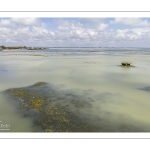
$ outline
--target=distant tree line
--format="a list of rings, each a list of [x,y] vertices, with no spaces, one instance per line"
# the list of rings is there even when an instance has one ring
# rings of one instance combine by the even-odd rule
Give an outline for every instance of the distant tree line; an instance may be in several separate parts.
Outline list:
[[[27,49],[27,47],[25,46],[10,46],[6,47],[2,45],[1,47],[0,45],[0,48],[5,49],[21,49],[22,48]]]
[[[6,47],[2,45],[3,46],[0,46],[2,49],[6,49]]]

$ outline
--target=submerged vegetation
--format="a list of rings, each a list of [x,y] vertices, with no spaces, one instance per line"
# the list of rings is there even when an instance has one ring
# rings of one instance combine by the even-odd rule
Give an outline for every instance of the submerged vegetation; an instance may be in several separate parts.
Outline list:
[[[39,82],[35,84],[35,86],[39,86],[44,85],[47,83],[45,82]]]
[[[24,117],[28,117],[29,115],[30,114],[26,113],[25,112]]]
[[[44,103],[44,99],[40,98],[42,99],[39,98],[39,99],[30,100],[28,104],[29,104],[29,106],[37,111],[42,111],[41,107]]]
[[[26,102],[28,105],[27,107],[27,105],[24,106],[23,104],[22,108],[24,110],[28,110],[28,106],[30,106],[32,108],[36,110],[37,111],[41,111],[41,107],[44,103],[44,99],[40,96],[36,96],[32,93],[25,90],[21,88],[22,89],[9,89],[8,92],[11,93],[12,93],[22,101],[26,100]]]
[[[94,127],[85,121],[87,120],[85,120],[80,118],[77,114],[73,113],[70,109],[68,109],[67,105],[61,105],[61,103],[59,103],[60,98],[58,96],[58,101],[56,101],[56,99],[54,104],[51,99],[46,98],[44,94],[39,93],[37,89],[47,84],[48,83],[43,82],[39,82],[31,86],[24,88],[20,88],[10,89],[5,92],[7,92],[16,98],[21,101],[21,108],[23,112],[23,117],[33,117],[34,123],[42,128],[42,131],[49,132],[86,132],[90,131],[94,132],[95,131],[99,131]],[[70,101],[74,107],[81,108],[85,107],[84,106],[84,102],[80,103],[79,101]]]

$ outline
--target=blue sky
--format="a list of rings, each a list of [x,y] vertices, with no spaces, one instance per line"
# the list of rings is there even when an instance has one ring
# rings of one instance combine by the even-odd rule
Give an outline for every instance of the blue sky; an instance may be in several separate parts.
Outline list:
[[[83,47],[85,46],[100,47],[150,47],[150,18],[0,18],[0,45],[11,46],[52,46],[61,47],[65,46],[70,47],[68,46]]]

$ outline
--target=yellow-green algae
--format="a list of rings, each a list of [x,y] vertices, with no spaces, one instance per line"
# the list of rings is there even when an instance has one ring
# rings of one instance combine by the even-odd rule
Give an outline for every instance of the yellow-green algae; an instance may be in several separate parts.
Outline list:
[[[26,113],[25,112],[24,117],[28,117],[29,115],[30,114]]]
[[[29,109],[28,106],[23,106],[22,109],[24,110],[28,110]]]
[[[41,107],[44,103],[44,99],[40,98],[42,99],[39,99],[29,100],[29,103],[28,103],[30,107],[36,110],[37,111],[42,111]]]
[[[44,98],[40,96],[34,96],[36,95],[32,93],[21,88],[22,89],[10,89],[7,91],[13,94],[19,98],[23,100],[27,99],[26,100],[26,102],[29,106],[37,111],[41,111],[42,110],[41,107],[44,103]],[[27,106],[23,106],[22,109],[27,110],[28,108]]]
[[[26,90],[29,88],[20,88],[16,89],[11,89],[7,90],[7,91],[23,101],[25,105],[23,106],[22,107],[23,111],[25,111],[24,117],[30,116],[33,117],[30,113],[29,108],[35,109],[37,113],[36,114],[34,120],[35,118],[35,123],[41,127],[46,132],[82,132],[95,131],[95,129],[88,124],[85,123],[83,119],[83,121],[77,116],[69,111],[68,110],[67,108],[61,105],[56,103],[55,105],[51,103],[49,103],[48,107],[45,103],[44,95],[43,97],[42,94],[39,96],[40,93],[38,91],[36,94],[35,90],[33,94],[33,92],[30,92],[34,90]],[[34,83],[33,87],[41,86],[47,84],[44,82],[39,82],[35,84]],[[82,104],[78,104],[78,102],[72,102],[74,103],[76,107],[83,107]]]
[[[92,131],[92,128],[88,125],[82,122],[82,120],[77,117],[70,112],[69,112],[64,108],[62,106],[58,105],[53,106],[51,105],[43,112],[43,116],[37,119],[37,124],[38,124],[43,128],[45,132],[85,132]]]
[[[59,121],[63,123],[63,122],[68,123],[69,123],[69,121],[66,117],[66,113],[64,112],[62,112],[57,108],[53,106],[48,106],[50,107],[46,110],[46,114],[49,115],[51,115],[52,119],[55,120]],[[50,121],[49,119],[48,121]]]
[[[34,86],[38,86],[45,85],[47,83],[45,82],[39,82],[35,84],[34,85]]]

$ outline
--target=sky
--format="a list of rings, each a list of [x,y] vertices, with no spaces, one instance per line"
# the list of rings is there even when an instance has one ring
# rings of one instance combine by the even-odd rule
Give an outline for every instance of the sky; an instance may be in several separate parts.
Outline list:
[[[19,18],[15,17],[13,18],[0,18],[0,45],[9,46],[27,46],[56,47],[150,47],[150,18]]]

